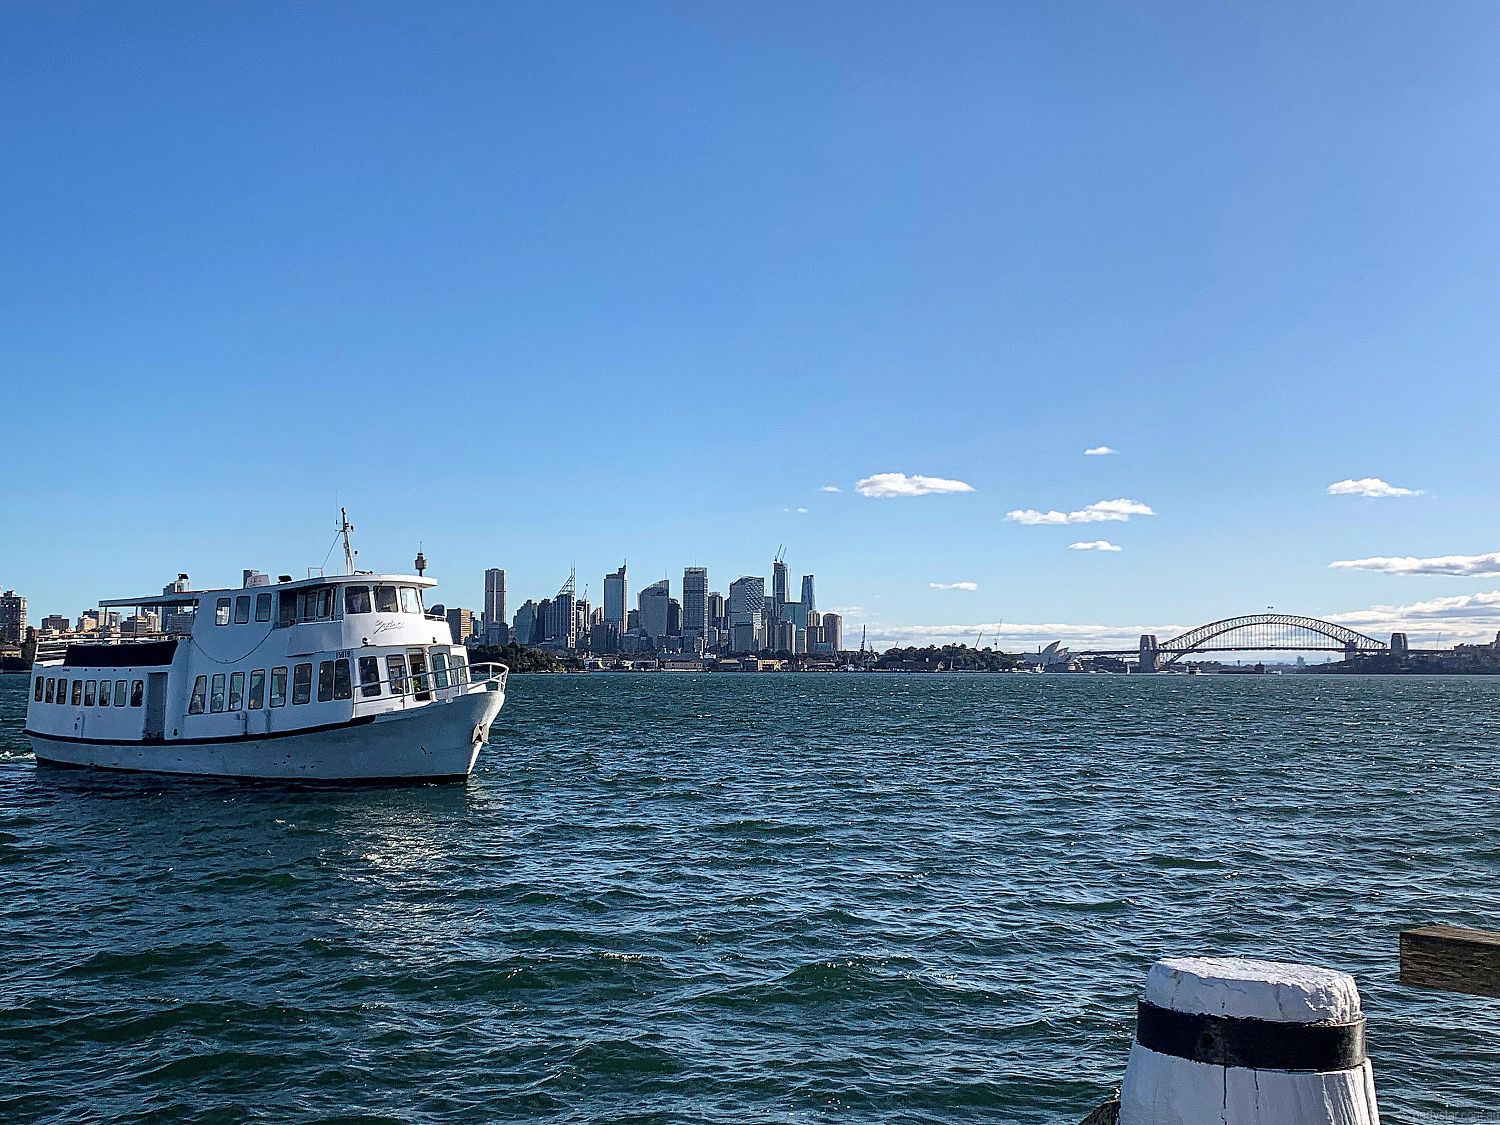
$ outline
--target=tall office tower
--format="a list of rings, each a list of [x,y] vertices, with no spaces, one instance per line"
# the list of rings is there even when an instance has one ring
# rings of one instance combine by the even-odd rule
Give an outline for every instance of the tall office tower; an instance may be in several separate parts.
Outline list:
[[[814,575],[803,575],[801,589],[801,602],[809,613],[815,610]]]
[[[788,570],[786,565],[779,556],[773,561],[772,592],[771,602],[773,611],[772,616],[773,621],[780,621],[782,616],[781,610],[788,600]]]
[[[656,643],[668,635],[669,615],[670,604],[673,600],[670,595],[669,580],[662,579],[644,588],[638,596],[639,627]]]
[[[747,576],[737,579],[731,586],[726,608],[731,650],[738,652],[757,652],[762,646],[762,618],[765,608],[764,578]]]
[[[475,615],[472,610],[461,608],[447,609],[447,618],[454,644],[465,644],[476,631]]]
[[[706,640],[709,626],[709,598],[707,569],[702,567],[689,567],[684,570],[682,605],[682,635],[686,638],[696,638],[701,642]]]
[[[606,575],[604,581],[604,622],[616,624],[621,632],[625,631],[627,620],[628,584],[625,563],[615,572]]]
[[[6,590],[0,597],[0,642],[20,644],[26,639],[27,623],[27,599],[12,590]]]
[[[821,614],[822,639],[825,644],[831,646],[830,651],[837,652],[843,650],[842,621],[840,614],[830,612]]]
[[[485,596],[483,614],[486,644],[496,645],[505,643],[503,633],[507,620],[506,589],[506,571],[499,568],[491,568],[485,571]]]
[[[521,645],[529,645],[535,643],[535,632],[537,617],[538,605],[533,599],[527,599],[514,616],[512,631],[514,641]]]
[[[708,596],[708,614],[710,627],[721,630],[727,628],[726,611],[726,600],[720,592],[711,591]]]

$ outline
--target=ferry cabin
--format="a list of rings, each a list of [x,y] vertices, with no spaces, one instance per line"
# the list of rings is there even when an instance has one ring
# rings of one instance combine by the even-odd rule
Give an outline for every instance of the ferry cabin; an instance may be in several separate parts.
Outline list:
[[[271,584],[256,574],[243,589],[187,592],[102,602],[105,607],[159,608],[175,622],[174,634],[142,642],[69,644],[61,657],[40,658],[33,671],[27,729],[35,734],[91,743],[209,743],[259,739],[372,721],[383,714],[447,701],[472,690],[465,649],[453,644],[446,619],[426,613],[422,593],[436,582],[417,576],[358,574]]]

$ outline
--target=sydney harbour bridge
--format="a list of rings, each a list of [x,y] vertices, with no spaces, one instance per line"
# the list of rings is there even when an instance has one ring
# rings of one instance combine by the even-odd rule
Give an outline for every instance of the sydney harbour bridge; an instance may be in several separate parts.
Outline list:
[[[1164,641],[1151,634],[1142,635],[1137,649],[1074,651],[1068,655],[1075,657],[1105,656],[1138,658],[1140,672],[1153,672],[1165,669],[1190,655],[1231,652],[1298,652],[1323,651],[1342,652],[1346,658],[1385,654],[1403,655],[1409,652],[1405,633],[1394,633],[1388,643],[1333,622],[1308,617],[1271,612],[1228,618],[1202,625]]]

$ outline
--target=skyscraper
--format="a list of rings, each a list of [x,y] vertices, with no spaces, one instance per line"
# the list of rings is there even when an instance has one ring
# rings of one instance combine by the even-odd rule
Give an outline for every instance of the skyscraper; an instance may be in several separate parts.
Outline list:
[[[535,642],[535,630],[538,606],[534,600],[528,599],[518,610],[514,617],[512,633],[513,639],[518,645],[529,645]]]
[[[621,633],[626,630],[627,616],[628,584],[625,563],[615,572],[606,575],[604,581],[604,623],[615,624]]]
[[[0,642],[19,644],[26,640],[27,624],[27,599],[12,590],[6,590],[0,597]]]
[[[814,590],[814,575],[808,575],[802,576],[801,593],[801,601],[806,612],[810,613],[816,610]]]
[[[757,576],[745,576],[731,584],[726,609],[730,634],[730,648],[737,652],[756,652],[763,646],[761,620],[765,606],[764,579]]]
[[[471,610],[463,608],[449,608],[446,615],[452,635],[454,644],[463,644],[476,632],[475,615]]]
[[[669,617],[669,605],[671,601],[669,580],[662,579],[644,588],[638,596],[639,616],[640,628],[656,643],[668,635]]]
[[[831,647],[830,651],[835,652],[843,651],[842,619],[839,614],[830,612],[821,614],[821,625],[823,642]]]
[[[485,571],[485,596],[483,614],[486,644],[495,645],[504,644],[507,639],[504,635],[507,618],[506,593],[506,571],[499,568],[491,568]]]
[[[782,607],[787,603],[788,585],[788,569],[784,561],[778,556],[773,562],[772,589],[772,621],[778,621],[782,620]]]
[[[682,634],[685,639],[695,638],[699,642],[706,641],[709,627],[708,578],[706,567],[688,567],[684,570],[682,605]]]

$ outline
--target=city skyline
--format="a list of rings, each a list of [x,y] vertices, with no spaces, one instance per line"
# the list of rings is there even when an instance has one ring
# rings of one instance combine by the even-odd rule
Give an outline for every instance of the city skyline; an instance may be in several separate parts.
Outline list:
[[[1484,5],[1030,7],[954,3],[935,14],[879,2],[731,10],[568,5],[347,13],[8,8],[0,24],[23,64],[0,76],[0,116],[16,171],[0,189],[8,268],[0,279],[0,364],[13,436],[0,508],[0,587],[27,595],[34,618],[156,588],[181,569],[203,584],[232,585],[243,566],[299,574],[322,561],[338,507],[354,513],[362,566],[402,570],[422,543],[446,605],[480,607],[486,568],[505,566],[511,595],[550,596],[573,566],[601,602],[603,576],[629,557],[638,584],[705,565],[719,589],[784,546],[818,576],[820,599],[878,644],[971,641],[981,630],[1015,647],[1158,634],[1270,605],[1415,639],[1486,640],[1500,627],[1500,536],[1494,531],[1500,336],[1499,92],[1492,75],[1500,9]],[[425,419],[409,465],[388,472],[381,442],[413,416]],[[78,418],[84,435],[55,450]]]

